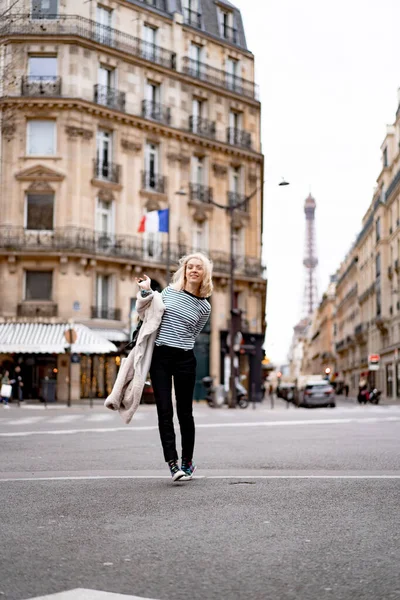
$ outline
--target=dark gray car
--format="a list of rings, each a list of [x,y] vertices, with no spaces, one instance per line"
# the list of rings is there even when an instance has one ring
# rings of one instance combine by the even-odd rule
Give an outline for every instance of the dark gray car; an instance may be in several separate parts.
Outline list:
[[[327,382],[311,382],[305,386],[300,398],[300,406],[308,408],[317,407],[330,407],[334,408],[336,406],[335,397],[335,392],[332,386]]]

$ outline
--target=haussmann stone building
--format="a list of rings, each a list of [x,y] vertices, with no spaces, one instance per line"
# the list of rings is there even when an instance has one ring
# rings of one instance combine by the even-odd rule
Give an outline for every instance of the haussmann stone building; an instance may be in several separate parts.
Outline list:
[[[192,250],[204,250],[214,260],[215,276],[212,318],[196,347],[199,365],[196,397],[202,397],[200,379],[208,374],[223,382],[230,313],[229,277],[230,221],[228,212],[211,204],[235,205],[254,194],[233,216],[233,242],[235,258],[235,306],[243,310],[240,370],[258,392],[260,382],[266,289],[261,260],[263,159],[260,141],[260,105],[254,80],[254,58],[247,46],[240,13],[230,2],[209,0],[89,0],[22,0],[10,3],[0,23],[0,106],[1,110],[0,185],[0,368],[22,365],[26,396],[37,397],[43,393],[43,381],[53,381],[57,400],[65,400],[68,394],[67,376],[71,365],[72,398],[105,397],[112,387],[124,345],[129,338],[136,293],[135,276],[145,271],[158,289],[166,286],[166,234],[137,234],[139,223],[145,212],[170,207],[171,262],[174,267],[179,257]],[[77,335],[70,364],[63,333],[72,323]]]

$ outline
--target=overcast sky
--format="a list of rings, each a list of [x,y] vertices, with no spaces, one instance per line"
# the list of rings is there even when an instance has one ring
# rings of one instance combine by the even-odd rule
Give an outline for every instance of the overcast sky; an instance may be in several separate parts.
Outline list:
[[[360,229],[362,218],[370,203],[381,165],[380,147],[386,132],[386,125],[394,122],[397,105],[397,90],[400,85],[400,57],[399,44],[400,0],[301,0],[236,0],[235,3],[242,12],[249,49],[255,54],[257,79],[261,89],[263,149],[266,159],[266,184],[265,253],[268,267],[267,352],[274,362],[286,362],[293,327],[302,316],[303,266],[305,220],[303,211],[304,201],[311,189],[317,203],[316,220],[319,261],[319,290],[321,296]],[[277,187],[282,175],[291,183],[289,187]]]

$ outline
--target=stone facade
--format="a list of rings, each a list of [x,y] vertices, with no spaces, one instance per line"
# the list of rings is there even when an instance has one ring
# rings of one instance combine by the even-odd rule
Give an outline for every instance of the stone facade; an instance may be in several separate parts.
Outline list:
[[[170,11],[168,2],[105,0],[100,4],[78,0],[51,1],[58,11],[57,18],[6,17],[0,28],[2,78],[1,97],[0,294],[0,316],[4,319],[33,318],[32,314],[65,322],[72,318],[91,327],[129,330],[137,274],[144,271],[162,288],[166,282],[166,234],[148,235],[136,233],[142,216],[148,211],[170,207],[170,234],[172,266],[186,251],[203,250],[212,257],[215,267],[215,289],[211,324],[209,334],[209,373],[219,381],[223,372],[223,335],[230,320],[229,280],[230,225],[228,211],[212,206],[210,198],[224,206],[253,194],[251,200],[235,213],[234,228],[236,305],[244,311],[244,327],[250,344],[263,339],[266,285],[261,264],[263,158],[260,137],[260,107],[254,83],[254,57],[245,46],[239,11],[228,5],[238,33],[223,30],[218,37],[212,32],[209,12],[205,24],[183,13]],[[51,295],[35,299],[27,296],[27,272],[51,272]],[[43,229],[35,226],[42,203],[46,204],[47,219],[53,221]],[[32,2],[21,0],[28,16]],[[42,131],[53,139],[44,147]],[[39,135],[39,153],[34,147]],[[37,72],[43,62],[43,75]]]

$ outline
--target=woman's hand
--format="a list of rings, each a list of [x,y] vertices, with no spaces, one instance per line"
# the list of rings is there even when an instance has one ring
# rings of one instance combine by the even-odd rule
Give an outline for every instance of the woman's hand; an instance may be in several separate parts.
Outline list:
[[[143,274],[143,276],[139,278],[136,278],[136,282],[141,290],[147,290],[147,291],[151,290],[151,280],[147,275]]]

